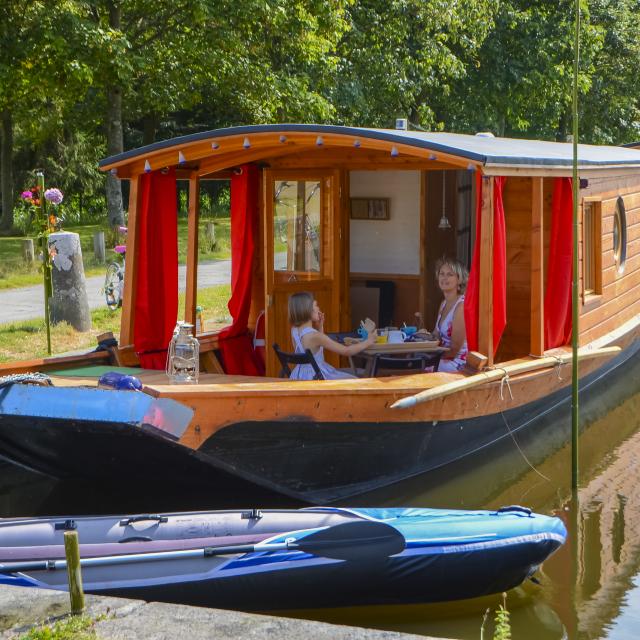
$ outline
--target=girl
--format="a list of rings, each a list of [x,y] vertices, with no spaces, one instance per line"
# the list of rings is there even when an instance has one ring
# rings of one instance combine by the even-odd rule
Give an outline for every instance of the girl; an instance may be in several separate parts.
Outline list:
[[[288,305],[289,321],[292,326],[291,333],[295,353],[304,353],[307,348],[311,351],[325,379],[341,379],[354,378],[355,376],[339,370],[324,361],[324,348],[343,356],[352,356],[364,350],[376,342],[376,331],[371,331],[365,341],[348,346],[342,345],[323,333],[324,316],[312,294],[307,292],[299,292],[290,296]],[[291,373],[290,379],[297,380],[311,380],[315,376],[311,365],[305,364],[296,366]]]
[[[454,260],[443,258],[436,263],[436,279],[445,299],[440,306],[434,332],[435,336],[440,339],[441,345],[449,350],[443,354],[438,371],[457,371],[466,365],[467,346],[464,316],[464,293],[468,279],[468,271],[462,264]]]

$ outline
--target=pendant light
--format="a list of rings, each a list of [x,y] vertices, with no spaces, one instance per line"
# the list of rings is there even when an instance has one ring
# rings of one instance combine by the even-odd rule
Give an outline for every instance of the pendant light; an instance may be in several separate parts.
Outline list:
[[[451,225],[447,217],[446,212],[445,194],[446,190],[446,175],[444,169],[442,172],[442,214],[439,223],[438,228],[441,230],[446,230],[451,228]]]

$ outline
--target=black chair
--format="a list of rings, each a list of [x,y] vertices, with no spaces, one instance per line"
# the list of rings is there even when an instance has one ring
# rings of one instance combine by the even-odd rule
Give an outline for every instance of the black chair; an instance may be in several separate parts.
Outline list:
[[[428,366],[433,366],[434,371],[438,371],[441,353],[436,353],[432,354],[417,354],[411,357],[392,357],[375,354],[371,370],[371,377],[375,377],[379,369],[404,372],[413,371],[422,371]]]
[[[308,348],[303,354],[297,353],[291,353],[282,351],[276,342],[272,346],[282,366],[278,377],[285,378],[289,378],[292,370],[289,365],[302,365],[306,364],[311,365],[315,373],[314,380],[323,380],[325,379],[311,351]]]

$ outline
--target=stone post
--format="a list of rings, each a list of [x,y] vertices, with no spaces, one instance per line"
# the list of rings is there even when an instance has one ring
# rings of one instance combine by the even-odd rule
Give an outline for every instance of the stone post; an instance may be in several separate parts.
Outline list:
[[[93,234],[93,240],[94,254],[97,262],[104,265],[105,259],[105,235],[103,231],[100,231]]]
[[[25,263],[31,265],[34,261],[34,244],[33,239],[24,239],[22,242],[23,258]]]
[[[87,298],[86,287],[79,235],[71,232],[56,232],[49,235],[48,241],[52,259],[53,297],[51,303],[51,320],[55,324],[65,320],[78,331],[85,332],[91,330],[91,317]]]

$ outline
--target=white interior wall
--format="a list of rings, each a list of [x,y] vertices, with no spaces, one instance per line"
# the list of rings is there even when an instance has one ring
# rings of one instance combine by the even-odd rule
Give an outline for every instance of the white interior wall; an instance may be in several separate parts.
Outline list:
[[[390,198],[390,220],[350,220],[350,271],[353,273],[420,274],[420,171],[352,171],[350,175],[350,197]]]

